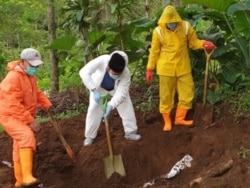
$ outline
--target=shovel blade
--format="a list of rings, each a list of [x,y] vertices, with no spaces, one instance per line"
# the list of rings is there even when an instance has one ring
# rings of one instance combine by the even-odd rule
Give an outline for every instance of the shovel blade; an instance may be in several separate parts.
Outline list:
[[[126,174],[122,159],[121,155],[112,155],[114,156],[110,156],[103,158],[105,173],[105,174],[107,178],[108,180],[114,172],[115,172],[122,176],[126,176]]]
[[[213,105],[209,104],[206,104],[204,105],[200,103],[197,103],[195,107],[194,118],[194,124],[197,125],[201,125],[203,127],[207,127],[211,125],[213,121]]]

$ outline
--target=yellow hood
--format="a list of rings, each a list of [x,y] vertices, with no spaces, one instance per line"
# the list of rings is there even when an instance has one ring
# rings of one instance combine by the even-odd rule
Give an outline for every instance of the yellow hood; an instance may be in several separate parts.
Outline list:
[[[170,6],[166,6],[159,20],[158,21],[158,25],[165,25],[167,23],[177,22],[181,22],[182,20],[175,8],[173,6],[169,5]]]

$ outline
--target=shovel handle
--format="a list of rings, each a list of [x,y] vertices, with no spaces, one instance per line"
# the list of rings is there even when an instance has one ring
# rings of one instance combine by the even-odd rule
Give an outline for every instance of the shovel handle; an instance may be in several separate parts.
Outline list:
[[[106,131],[107,140],[109,152],[111,154],[109,155],[113,157],[113,149],[112,148],[110,135],[109,126],[107,118],[104,118],[105,125]]]
[[[62,134],[56,121],[54,117],[51,113],[50,111],[46,112],[48,113],[48,115],[51,119],[53,125],[56,131],[57,132],[60,139],[69,157],[74,161],[75,161],[74,153],[73,152],[71,148],[66,141]]]
[[[205,106],[206,102],[207,94],[207,90],[208,78],[209,64],[211,56],[214,51],[214,49],[213,49],[209,51],[205,49],[204,49],[206,57],[206,61],[205,76],[204,84],[203,95],[203,106]]]
[[[111,141],[110,133],[109,128],[109,124],[107,118],[104,118],[106,133],[107,140],[109,152],[111,157],[113,157],[113,151]],[[108,96],[106,95],[101,95],[101,100],[100,105],[104,113],[105,113],[108,101]]]

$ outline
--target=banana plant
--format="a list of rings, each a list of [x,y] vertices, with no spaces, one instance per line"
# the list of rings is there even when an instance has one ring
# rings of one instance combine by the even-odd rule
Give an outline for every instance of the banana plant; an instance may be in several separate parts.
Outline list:
[[[90,45],[91,44],[89,34],[89,32],[88,32],[91,27],[90,20],[89,21],[90,8],[90,4],[91,4],[90,0],[67,0],[63,8],[61,9],[61,13],[65,18],[63,22],[63,27],[69,31],[76,34],[77,35],[79,35],[80,41],[85,41],[86,45]],[[87,62],[89,58],[95,56],[92,51],[89,51],[89,53],[84,52],[84,54],[87,58]]]
[[[221,75],[222,77],[220,79],[221,85],[220,89],[216,91],[210,95],[208,92],[208,96],[216,96],[213,98],[220,98],[218,97],[224,94],[220,94],[227,91],[222,88],[229,88],[230,84],[231,91],[235,91],[245,96],[243,92],[247,91],[249,79],[250,61],[250,30],[249,32],[250,24],[250,0],[228,0],[224,1],[212,0],[183,0],[184,5],[196,4],[201,6],[206,10],[202,14],[212,21],[217,30],[216,32],[222,33],[224,37],[219,39],[217,45],[218,48],[216,49],[213,57],[218,61],[221,67],[221,73],[216,76]]]
[[[196,4],[213,9],[218,12],[221,13],[227,25],[231,32],[233,37],[242,53],[246,67],[246,68],[250,68],[250,50],[249,46],[250,42],[250,19],[249,21],[250,13],[250,0],[229,0],[225,1],[211,0],[184,0],[182,1],[186,4]]]

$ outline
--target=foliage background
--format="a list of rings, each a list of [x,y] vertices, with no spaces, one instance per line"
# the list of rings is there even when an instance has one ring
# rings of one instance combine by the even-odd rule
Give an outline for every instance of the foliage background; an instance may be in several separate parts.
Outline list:
[[[48,23],[47,12],[50,1],[33,0],[35,1],[2,0],[0,7],[0,73],[2,79],[6,73],[5,69],[7,62],[18,58],[22,48],[33,47],[41,52],[45,65],[39,71],[39,86],[45,91],[50,92],[51,63],[49,57],[50,50],[56,50],[59,61],[59,91],[74,90],[78,92],[85,90],[78,74],[79,69],[92,58],[104,53],[109,53],[116,49],[124,50],[129,55],[130,67],[132,74],[132,86],[145,88],[145,102],[143,109],[153,106],[154,102],[153,95],[157,89],[157,76],[151,88],[144,82],[145,70],[151,39],[151,33],[164,7],[169,3],[175,4],[182,18],[189,21],[197,32],[199,38],[212,41],[218,46],[213,54],[209,70],[209,85],[207,101],[212,104],[229,102],[234,110],[240,112],[247,111],[250,104],[249,93],[249,72],[250,68],[249,31],[250,0],[227,0],[229,1],[199,0],[167,1],[160,0],[150,1],[145,6],[145,1],[125,0],[110,1],[98,0],[58,0],[53,2],[56,14],[56,38],[52,43],[48,43]],[[192,62],[194,79],[196,87],[196,95],[195,102],[199,102],[202,98],[205,63],[205,56],[203,51],[190,51]]]

